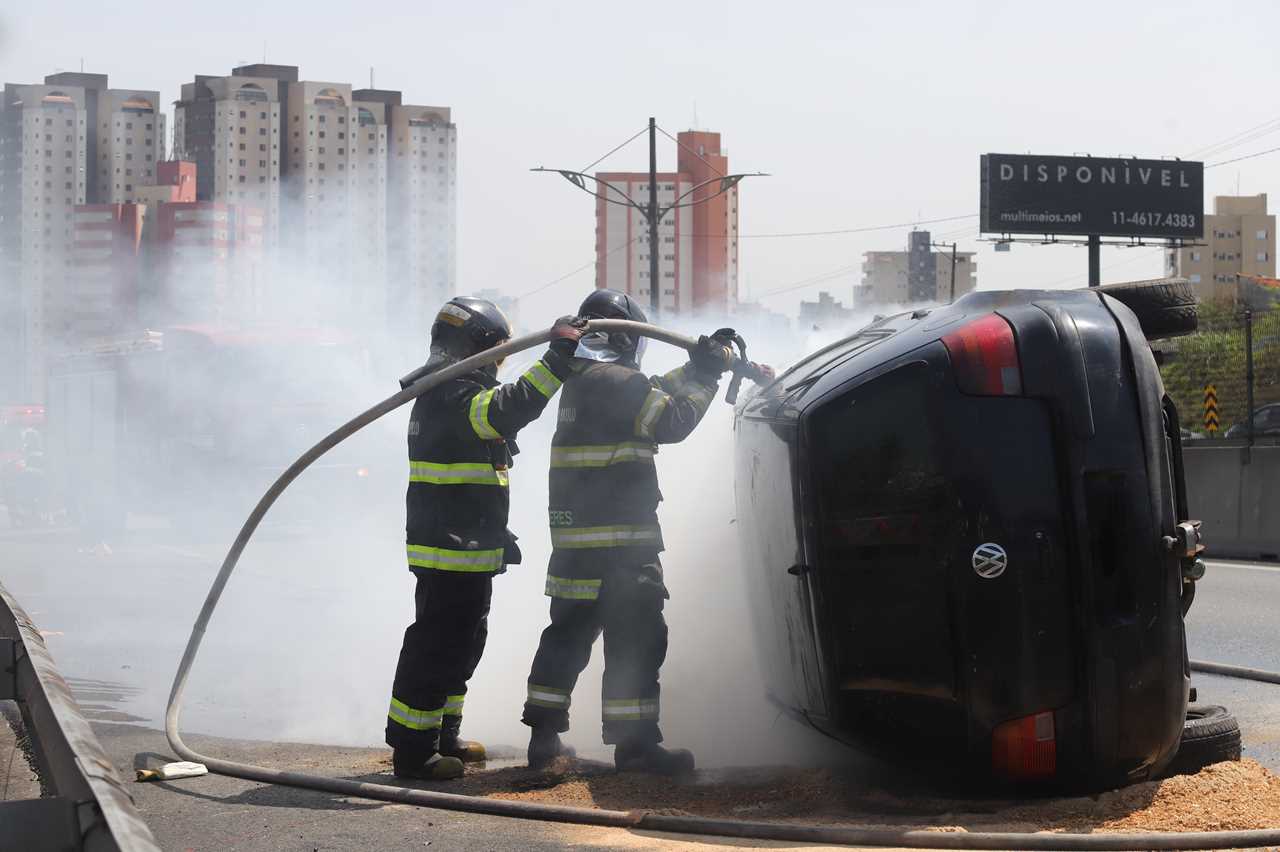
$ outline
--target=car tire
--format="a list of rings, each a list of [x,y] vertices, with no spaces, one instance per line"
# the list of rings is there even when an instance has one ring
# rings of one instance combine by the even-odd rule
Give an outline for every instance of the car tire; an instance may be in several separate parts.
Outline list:
[[[1198,322],[1197,299],[1192,285],[1186,279],[1165,279],[1161,280],[1124,283],[1101,286],[1093,289],[1112,297],[1129,307],[1137,317],[1148,341],[1190,334],[1197,330]]]
[[[1234,716],[1221,705],[1188,705],[1186,717],[1178,751],[1166,770],[1164,775],[1179,775],[1194,774],[1206,766],[1226,761],[1239,761],[1241,757],[1241,735],[1238,723]]]

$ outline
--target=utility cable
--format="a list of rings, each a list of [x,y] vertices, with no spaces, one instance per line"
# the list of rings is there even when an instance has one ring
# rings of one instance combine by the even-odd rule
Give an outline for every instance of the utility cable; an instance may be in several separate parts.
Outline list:
[[[722,177],[726,177],[726,174],[708,161],[700,154],[679,141],[677,137],[673,136],[660,126],[655,125],[656,129],[669,139],[677,144],[677,146],[691,154]]]
[[[590,169],[602,162],[646,132],[648,128],[646,126],[625,141],[614,148],[593,162],[578,171],[585,173]]]
[[[1235,158],[1208,164],[1204,166],[1206,170],[1220,166],[1248,160],[1263,156],[1269,154],[1280,152],[1280,147],[1274,147],[1272,148]]]

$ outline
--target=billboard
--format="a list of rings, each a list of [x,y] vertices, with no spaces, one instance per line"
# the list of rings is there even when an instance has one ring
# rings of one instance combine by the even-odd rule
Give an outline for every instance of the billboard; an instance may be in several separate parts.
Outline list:
[[[1085,235],[1197,239],[1203,236],[1203,163],[1189,161],[995,154],[981,156],[981,232],[994,234]]]

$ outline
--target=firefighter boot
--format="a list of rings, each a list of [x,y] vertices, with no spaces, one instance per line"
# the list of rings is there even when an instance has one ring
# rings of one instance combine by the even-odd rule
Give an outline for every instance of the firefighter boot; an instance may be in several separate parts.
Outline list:
[[[462,777],[464,770],[462,762],[455,757],[435,753],[424,760],[415,754],[408,754],[398,750],[393,753],[393,769],[395,777],[422,780],[450,780]]]
[[[562,743],[557,732],[547,727],[533,727],[528,752],[528,768],[537,770],[545,769],[557,756],[574,757],[576,753],[573,748]]]
[[[655,743],[618,744],[615,749],[615,767],[620,772],[646,772],[669,776],[675,776],[693,773],[695,765],[694,756],[690,751],[683,749],[666,749]]]
[[[459,737],[461,722],[461,716],[444,716],[440,739],[439,753],[444,756],[456,758],[464,763],[473,762],[483,762],[486,758],[486,749],[482,743],[463,739]]]

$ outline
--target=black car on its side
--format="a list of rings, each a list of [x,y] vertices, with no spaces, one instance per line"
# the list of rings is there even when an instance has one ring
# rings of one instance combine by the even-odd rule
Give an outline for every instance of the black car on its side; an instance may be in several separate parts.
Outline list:
[[[1173,280],[1083,291],[976,292],[946,307],[889,316],[804,359],[740,405],[735,419],[738,523],[756,630],[775,701],[845,743],[879,752],[965,766],[991,778],[1096,787],[1150,778],[1163,769],[1177,752],[1187,710],[1189,675],[1183,621],[1200,568],[1198,525],[1188,522],[1177,411],[1166,395],[1147,338],[1195,329],[1194,304],[1183,282]]]

